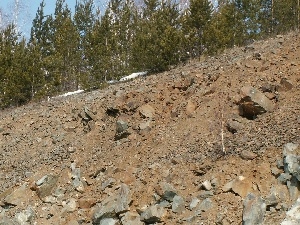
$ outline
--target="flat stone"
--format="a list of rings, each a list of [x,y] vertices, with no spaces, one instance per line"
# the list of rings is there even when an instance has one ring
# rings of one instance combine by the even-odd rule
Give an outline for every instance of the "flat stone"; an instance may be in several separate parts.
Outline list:
[[[252,190],[252,182],[248,179],[242,176],[240,176],[235,179],[231,181],[224,185],[225,186],[221,189],[225,192],[232,191],[237,194],[243,198]]]
[[[153,118],[153,117],[155,113],[155,109],[149,104],[145,104],[138,108],[138,110],[140,114],[143,118]]]
[[[6,204],[17,206],[19,206],[25,203],[26,202],[28,202],[31,196],[31,190],[26,186],[28,185],[24,184],[23,185],[14,190],[5,197],[3,201]]]

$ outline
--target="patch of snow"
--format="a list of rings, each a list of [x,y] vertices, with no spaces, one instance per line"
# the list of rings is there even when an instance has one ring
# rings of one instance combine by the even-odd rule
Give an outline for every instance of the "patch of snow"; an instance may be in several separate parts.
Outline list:
[[[84,90],[76,90],[78,91],[68,92],[58,96],[53,97],[53,98],[57,98],[64,97],[72,95],[77,94],[84,92]]]
[[[148,72],[146,70],[145,72],[141,72],[133,73],[127,76],[123,77],[119,80],[120,82],[125,81],[136,78],[136,77],[143,76],[147,75]]]

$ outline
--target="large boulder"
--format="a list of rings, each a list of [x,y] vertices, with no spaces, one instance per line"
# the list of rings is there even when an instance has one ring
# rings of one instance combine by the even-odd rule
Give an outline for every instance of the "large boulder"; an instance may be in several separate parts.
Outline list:
[[[238,102],[239,104],[239,109],[240,115],[245,117],[249,119],[253,119],[258,115],[262,114],[268,111],[273,111],[275,106],[273,102],[267,98],[264,94],[255,88],[251,86],[246,86],[241,88],[241,93],[242,97],[240,101]]]

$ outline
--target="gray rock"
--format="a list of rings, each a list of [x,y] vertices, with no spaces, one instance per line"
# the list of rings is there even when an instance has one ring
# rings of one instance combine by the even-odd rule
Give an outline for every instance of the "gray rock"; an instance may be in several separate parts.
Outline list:
[[[284,184],[288,183],[286,182],[292,178],[292,176],[288,173],[281,173],[279,177],[277,179],[280,183]]]
[[[284,157],[283,159],[284,169],[285,173],[288,173],[295,177],[300,181],[300,149],[298,144],[290,143],[288,143],[284,145],[283,149],[283,153]]]
[[[131,193],[128,186],[124,184],[121,185],[121,186],[118,194],[110,196],[102,201],[100,206],[97,207],[94,212],[93,217],[93,223],[95,224],[99,224],[102,219],[107,218],[116,218],[118,214],[125,212],[129,210],[129,206],[132,200],[131,195]]]
[[[92,220],[93,220],[93,224],[100,224],[100,221],[106,218],[116,218],[117,216],[115,212],[116,203],[117,199],[117,196],[113,195],[115,196],[110,196],[102,201],[100,206],[99,206],[95,208]]]
[[[119,140],[123,138],[125,138],[130,135],[130,132],[128,130],[129,126],[127,122],[121,119],[119,119],[118,121],[117,119],[116,125],[116,129],[115,140]]]
[[[172,211],[175,213],[182,213],[185,209],[185,203],[184,199],[180,196],[176,195],[177,196],[174,196],[172,204]]]
[[[177,192],[175,188],[170,184],[165,182],[161,182],[160,185],[159,189],[156,190],[158,195],[162,198],[166,200],[171,202],[173,199],[177,194]]]
[[[158,223],[163,221],[163,218],[166,212],[164,208],[161,206],[157,205],[153,205],[149,207],[141,214],[141,221],[143,221],[147,223]]]
[[[21,225],[25,224],[23,225],[31,223],[34,218],[35,214],[36,213],[32,210],[34,209],[29,208],[27,209],[22,212],[16,214],[15,217],[16,221],[18,221]]]
[[[116,123],[116,132],[120,134],[121,133],[125,132],[129,127],[127,122],[122,120],[118,120]]]
[[[39,180],[36,182],[37,186],[37,194],[42,201],[46,196],[50,196],[51,195],[53,190],[55,187],[58,180],[58,176],[56,175],[50,174],[43,177]]]
[[[286,214],[286,218],[284,220],[281,224],[282,225],[299,225],[300,223],[300,198],[298,198],[294,205],[291,208]]]
[[[194,197],[193,197],[191,202],[189,206],[189,209],[192,210],[197,206],[200,201],[198,198]]]
[[[212,189],[212,185],[211,185],[210,181],[206,180],[202,183],[202,186],[205,190],[210,191]]]
[[[77,208],[77,204],[76,199],[72,198],[68,200],[64,203],[63,202],[63,207],[62,211],[70,213],[68,212],[74,212]]]
[[[213,203],[211,199],[209,198],[204,199],[202,202],[201,202],[197,208],[195,213],[196,215],[200,215],[202,212],[206,212],[207,211],[213,207]]]
[[[104,181],[101,185],[101,189],[104,190],[108,187],[112,187],[112,184],[113,186],[116,182],[117,181],[113,178],[109,178],[108,180]]]
[[[115,225],[119,224],[119,221],[117,219],[111,218],[104,218],[104,219],[100,221],[99,225]]]
[[[267,98],[264,94],[255,88],[254,88],[250,86],[246,86],[241,88],[241,92],[242,98],[239,102],[239,107],[240,115],[241,115],[247,118],[252,119],[256,117],[256,116],[264,113],[268,111],[273,111],[274,107],[275,107],[273,102]]]
[[[145,223],[141,222],[141,218],[139,214],[135,212],[126,212],[122,217],[121,219],[122,225],[145,225],[143,224]]]
[[[21,225],[21,224],[14,220],[8,217],[4,216],[2,216],[4,217],[0,216],[0,225]]]
[[[294,177],[291,178],[291,179],[287,181],[287,186],[289,191],[290,197],[290,199],[294,201],[298,198],[300,191],[299,192],[300,184],[300,183],[298,179]]]
[[[249,193],[245,199],[243,205],[243,225],[258,225],[263,224],[264,217],[266,210],[266,205],[262,198],[259,196],[255,196],[254,194],[250,193]]]
[[[116,202],[115,212],[118,214],[125,212],[129,210],[130,203],[132,202],[132,196],[129,187],[125,184],[121,184],[120,190],[119,191],[119,195]]]
[[[72,184],[75,189],[76,190],[81,193],[84,192],[84,184],[81,179],[81,172],[80,168],[76,168],[76,167],[75,163],[72,163],[71,166],[72,183]]]
[[[284,156],[291,155],[300,155],[300,152],[297,151],[300,151],[300,149],[297,148],[299,148],[299,144],[289,143],[288,143],[284,145],[283,148],[283,154]]]
[[[198,195],[197,197],[201,199],[205,199],[213,196],[214,194],[214,192],[212,191],[201,191]]]

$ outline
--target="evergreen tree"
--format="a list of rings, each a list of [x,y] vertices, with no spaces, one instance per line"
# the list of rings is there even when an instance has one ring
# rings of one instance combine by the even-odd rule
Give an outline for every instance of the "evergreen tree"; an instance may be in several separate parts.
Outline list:
[[[183,54],[182,48],[183,34],[181,28],[179,11],[176,4],[175,4],[170,1],[147,0],[144,8],[140,15],[136,24],[136,39],[133,45],[133,66],[138,70],[147,70],[156,72],[166,70],[171,65],[173,65],[179,62]]]
[[[78,52],[80,41],[79,34],[72,20],[71,16],[71,12],[64,0],[57,0],[56,5],[53,22],[53,40],[54,52],[51,56],[51,62],[52,84],[55,92],[61,92],[73,90],[77,89],[79,85],[78,66],[80,64],[81,56],[79,50]]]
[[[76,1],[74,20],[75,25],[80,37],[80,42],[78,51],[81,56],[81,60],[79,61],[78,68],[79,69],[78,74],[80,81],[84,88],[88,88],[89,84],[88,84],[91,77],[91,73],[90,69],[91,67],[91,63],[88,56],[88,53],[92,47],[91,39],[91,35],[95,22],[96,18],[93,0],[81,0],[80,2]]]
[[[209,36],[208,35],[209,28],[212,17],[213,7],[210,0],[191,0],[189,10],[186,16],[185,23],[185,31],[188,36],[188,46],[192,49],[188,49],[192,57],[198,56],[198,57],[202,54],[205,49],[209,48],[208,43]]]
[[[16,33],[15,25],[11,24],[12,25],[7,26],[4,30],[0,32],[0,108],[11,106],[18,106],[25,103],[29,101],[31,96],[30,85],[30,81],[28,73],[26,69],[27,67],[27,62],[26,58],[27,54],[25,46],[25,39],[19,40],[20,35]]]

